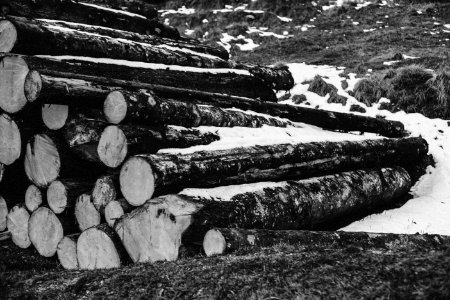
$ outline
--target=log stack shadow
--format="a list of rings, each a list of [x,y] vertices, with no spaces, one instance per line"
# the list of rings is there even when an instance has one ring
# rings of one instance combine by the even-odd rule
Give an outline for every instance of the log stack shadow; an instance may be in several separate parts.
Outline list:
[[[295,83],[288,68],[277,68],[234,62],[223,48],[204,45],[197,41],[181,37],[176,30],[147,17],[100,6],[69,1],[0,1],[1,8],[6,14],[0,23],[0,229],[2,238],[12,237],[13,242],[21,248],[34,247],[45,257],[58,256],[62,266],[68,269],[90,269],[118,267],[131,262],[149,262],[178,259],[181,247],[197,247],[203,245],[206,255],[223,254],[243,248],[260,247],[282,242],[302,242],[334,238],[327,232],[299,231],[317,229],[320,224],[334,222],[363,211],[368,214],[378,207],[394,203],[407,195],[428,154],[428,144],[421,138],[408,137],[400,122],[276,103],[275,90],[290,90]],[[214,128],[227,127],[300,127],[302,122],[333,131],[376,133],[385,137],[371,140],[280,144],[201,151],[177,155],[157,153],[162,149],[208,145],[222,139]],[[372,242],[369,235],[346,233],[344,238]],[[416,237],[401,236],[413,243],[424,240]],[[152,16],[145,5],[146,16]]]

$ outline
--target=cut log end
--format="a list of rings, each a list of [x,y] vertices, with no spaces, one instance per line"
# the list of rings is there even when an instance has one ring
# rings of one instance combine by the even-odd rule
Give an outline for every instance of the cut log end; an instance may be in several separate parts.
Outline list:
[[[8,20],[1,20],[0,23],[0,52],[6,53],[11,51],[16,43],[17,39],[17,32],[16,28],[12,22]]]
[[[113,168],[120,166],[125,159],[128,153],[127,140],[126,136],[120,128],[116,126],[108,126],[103,130],[97,149],[100,160],[107,166]]]
[[[0,195],[0,232],[6,230],[7,226],[8,207],[5,199]]]
[[[127,110],[127,102],[122,92],[118,91],[114,91],[109,94],[104,102],[104,114],[109,123],[118,124],[126,118]]]
[[[31,216],[29,222],[29,236],[31,241],[33,245],[39,253],[41,255],[45,257],[51,257],[55,255],[57,248],[59,243],[63,237],[63,228],[61,223],[54,213],[49,209],[45,207],[41,207],[36,210]]]
[[[1,58],[0,71],[0,108],[9,113],[15,113],[21,110],[27,102],[24,90],[25,79],[29,71],[29,69],[25,61],[21,57],[15,56],[6,56]]]
[[[115,238],[111,235],[115,232],[109,232],[102,226],[90,228],[84,231],[80,236],[77,243],[77,256],[80,269],[86,269],[90,270],[97,269],[103,269],[116,268],[122,265],[120,254],[113,240]]]
[[[21,137],[19,129],[16,123],[6,114],[2,114],[0,117],[0,163],[7,165],[11,164],[19,158],[21,153]],[[0,103],[2,100],[0,98]]]
[[[13,243],[19,247],[24,249],[30,247],[31,243],[29,236],[29,231],[28,233],[30,215],[25,207],[21,205],[17,205],[12,208],[7,217],[7,229],[11,232],[12,238]]]
[[[116,200],[118,191],[116,189],[116,183],[114,183],[118,180],[113,177],[115,176],[100,176],[96,181],[93,188],[92,193],[92,201],[95,207],[98,211],[102,212],[110,202]]]
[[[119,201],[114,200],[116,201],[112,201],[105,207],[104,216],[105,214],[105,219],[107,223],[110,227],[114,227],[115,222],[122,217],[125,213],[123,208]]]
[[[146,160],[139,157],[132,157],[124,163],[120,173],[120,185],[122,193],[129,203],[134,206],[139,206],[143,204],[148,200],[151,199],[155,188],[155,176],[151,166]]]
[[[226,242],[225,238],[220,231],[219,231],[215,229],[210,229],[206,234],[203,241],[203,247],[204,251],[207,256],[220,255],[224,253],[226,248]]]
[[[45,134],[38,134],[31,139],[27,145],[25,159],[25,172],[30,180],[39,187],[46,187],[58,177],[61,165],[60,158],[57,148],[53,141]]]
[[[101,216],[93,204],[91,200],[91,196],[88,194],[83,194],[77,198],[75,208],[75,216],[80,230],[83,231],[89,228],[100,224]]]
[[[58,259],[62,266],[66,269],[70,270],[74,270],[79,268],[78,264],[77,255],[77,240],[80,234],[75,234],[73,235],[65,236],[59,243],[57,247],[57,253]]]
[[[40,74],[38,71],[32,70],[33,71],[29,71],[25,79],[24,90],[25,95],[26,99],[30,102],[34,102],[39,96],[42,89],[42,79]]]
[[[27,189],[25,195],[25,205],[27,209],[31,212],[33,212],[38,209],[41,205],[43,201],[42,197],[42,193],[40,189],[36,186],[34,185],[30,185]]]
[[[51,104],[44,104],[42,107],[42,119],[44,123],[49,129],[53,130],[57,130],[62,128],[66,123],[68,117],[69,111],[69,106],[65,105]]]
[[[67,192],[67,190],[65,186],[61,181],[57,180],[52,182],[49,186],[47,190],[47,199],[49,207],[51,208],[53,212],[57,214],[61,213],[65,210],[68,205]]]

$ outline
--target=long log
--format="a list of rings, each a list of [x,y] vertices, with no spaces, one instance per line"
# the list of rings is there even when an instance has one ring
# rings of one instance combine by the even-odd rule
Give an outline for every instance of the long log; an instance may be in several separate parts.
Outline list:
[[[40,207],[43,203],[43,196],[41,190],[36,186],[32,184],[27,188],[27,189],[25,193],[25,205],[29,212],[33,212]]]
[[[184,187],[209,187],[232,184],[238,184],[262,181],[276,181],[297,178],[304,178],[363,168],[398,164],[404,166],[415,165],[427,154],[428,146],[425,140],[421,138],[407,138],[403,139],[382,139],[358,141],[304,143],[246,147],[223,150],[194,152],[190,154],[160,154],[138,155],[129,159],[123,164],[120,175],[121,192],[129,203],[135,206],[141,205],[155,194],[179,192]]]
[[[11,234],[13,243],[19,247],[24,249],[30,247],[31,243],[29,236],[29,223],[30,215],[24,205],[17,205],[12,208],[8,214],[7,219],[7,228]]]
[[[82,233],[78,239],[77,246],[77,259],[79,263],[79,268],[91,270],[96,269],[105,269],[121,267],[124,264],[128,262],[129,258],[116,233],[106,224],[102,224],[95,227],[89,228]]]
[[[74,212],[75,204],[78,197],[82,194],[87,192],[91,190],[94,184],[92,180],[74,179],[63,179],[53,181],[49,186],[47,190],[47,201],[49,206],[55,214],[63,213],[66,209],[71,208],[70,214]]]
[[[251,252],[262,247],[270,247],[279,244],[306,246],[312,245],[317,246],[324,244],[328,245],[332,244],[346,246],[353,245],[364,248],[389,248],[389,245],[393,245],[407,247],[411,246],[428,248],[431,245],[441,245],[445,243],[450,243],[450,238],[438,235],[406,234],[374,233],[333,231],[334,232],[324,231],[269,230],[259,229],[219,228],[215,228],[208,231],[205,236],[203,242],[203,247],[204,251],[207,256],[219,255],[231,253],[236,251],[243,252]]]
[[[220,127],[260,127],[264,125],[284,127],[295,124],[290,122],[271,117],[266,117],[242,112],[234,110],[227,110],[213,106],[197,105],[192,103],[162,98],[155,95],[151,92],[142,90],[138,92],[114,91],[109,94],[106,98],[103,111],[106,119],[110,122],[116,124],[125,121],[153,126],[158,125],[174,125],[186,127],[211,126]]]
[[[26,78],[29,69],[37,71],[44,75],[80,79],[110,85],[113,81],[115,86],[129,86],[131,77],[136,82],[143,82],[149,84],[184,88],[202,91],[241,96],[268,101],[276,102],[277,98],[273,90],[262,81],[245,70],[229,69],[211,69],[175,66],[109,59],[69,56],[25,56],[10,54],[3,54],[3,59],[7,56],[13,69],[16,65],[25,67],[27,73],[22,77]],[[137,89],[141,88],[137,83]]]
[[[122,10],[137,14],[144,16],[149,19],[153,19],[158,17],[158,12],[156,6],[151,5],[145,1],[139,0],[87,0],[83,2],[95,4],[118,10]]]
[[[64,236],[58,244],[57,249],[57,256],[59,261],[65,270],[66,269],[71,270],[75,270],[79,268],[77,258],[77,241],[80,235],[81,234],[73,234],[71,235]]]
[[[0,164],[10,165],[20,157],[21,151],[21,135],[18,127],[15,121],[8,115],[4,113],[0,115]]]
[[[409,192],[411,181],[407,171],[400,167],[393,168],[360,170],[273,185],[262,185],[249,188],[250,192],[240,191],[239,187],[232,187],[228,194],[236,193],[228,201],[220,198],[208,197],[193,197],[178,195],[168,195],[150,201],[123,217],[117,223],[115,227],[133,261],[173,260],[177,258],[181,237],[184,244],[202,243],[206,231],[214,227],[229,227],[275,229],[309,229],[321,223],[337,219],[361,210],[370,211],[379,206],[394,202]],[[164,224],[164,231],[160,228]]]
[[[0,195],[0,232],[1,232],[7,229],[7,222],[8,210],[8,206],[4,198]]]
[[[79,230],[83,231],[91,227],[99,225],[101,222],[101,216],[93,204],[91,195],[86,193],[79,196],[76,201],[75,208],[75,217],[78,224]]]
[[[57,1],[49,0],[3,0],[0,4],[3,13],[7,15],[12,15],[38,19],[40,18],[47,19],[56,19],[79,23],[110,27],[117,29],[137,32],[143,34],[151,34],[176,39],[180,38],[179,32],[175,29],[165,25],[155,20],[150,20],[143,16],[124,11],[105,8],[100,6],[76,1],[66,0]]]

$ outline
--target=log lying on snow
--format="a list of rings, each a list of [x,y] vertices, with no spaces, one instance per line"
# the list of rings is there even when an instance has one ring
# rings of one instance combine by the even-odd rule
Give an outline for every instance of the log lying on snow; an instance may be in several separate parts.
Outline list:
[[[28,210],[28,211],[33,212],[41,206],[43,202],[43,198],[41,190],[36,186],[32,184],[27,188],[27,189],[25,193],[25,205]]]
[[[133,13],[137,14],[142,15],[149,19],[158,18],[158,12],[156,8],[145,1],[139,0],[88,0],[87,2],[114,9],[127,11]]]
[[[20,157],[21,151],[21,135],[18,127],[14,120],[6,114],[1,114],[0,117],[0,164],[10,165]]]
[[[57,247],[57,256],[59,261],[64,268],[69,270],[73,270],[78,269],[77,250],[77,241],[80,235],[81,234],[71,234],[73,235],[68,235],[62,238]]]
[[[26,74],[17,79],[11,77],[11,71],[0,69],[0,78],[6,77],[9,83],[4,86],[11,91],[23,95],[20,89],[7,88],[13,80],[17,81],[16,86],[24,85],[24,81],[29,69],[37,71],[42,75],[85,80],[106,85],[129,87],[131,77],[134,81],[157,85],[163,85],[171,87],[179,87],[196,90],[248,97],[268,101],[276,102],[277,98],[272,89],[259,79],[253,76],[247,70],[189,68],[177,66],[170,66],[155,64],[98,58],[77,57],[73,56],[65,57],[43,56],[39,57],[33,56],[23,56],[11,54],[3,54],[3,58],[14,72],[17,73],[16,68],[26,69]],[[138,89],[142,87],[137,84]],[[35,79],[31,82],[35,84]]]
[[[95,207],[92,201],[92,198],[90,194],[82,194],[77,198],[75,206],[75,217],[78,224],[79,230],[83,231],[89,228],[101,224],[101,216]]]
[[[106,269],[119,267],[126,263],[129,259],[127,254],[116,233],[106,224],[102,224],[95,227],[90,228],[84,231],[80,236],[77,243],[77,258],[80,269],[86,269],[90,270],[95,269]]]
[[[417,234],[413,235],[405,234],[373,233],[333,231],[334,232],[322,231],[269,230],[257,229],[223,228],[215,228],[208,231],[205,236],[203,242],[203,247],[204,251],[207,256],[218,255],[230,253],[240,250],[249,250],[261,247],[268,247],[282,243],[291,245],[308,246],[318,246],[322,244],[344,245],[343,246],[353,245],[364,248],[390,248],[390,245],[397,247],[401,245],[408,246],[412,245],[420,247],[430,247],[430,245],[441,245],[445,243],[450,243],[450,238],[445,236],[433,235],[423,235]]]
[[[324,222],[336,219],[363,209],[369,211],[376,207],[396,200],[408,193],[411,186],[411,181],[407,171],[400,167],[382,169],[372,169],[355,171],[291,182],[286,182],[275,185],[261,185],[249,192],[241,191],[239,187],[227,192],[231,195],[234,190],[235,195],[227,200],[220,198],[197,196],[169,195],[151,200],[141,207],[124,216],[116,223],[115,227],[133,261],[173,260],[177,258],[181,237],[184,244],[202,243],[205,232],[213,227],[230,227],[276,229],[307,229]]]
[[[75,207],[75,203],[78,197],[82,194],[91,190],[93,186],[93,180],[73,179],[54,180],[49,186],[47,190],[47,201],[49,206],[55,214],[59,214],[63,212],[68,208],[72,208],[71,213],[73,213]]]
[[[7,224],[8,208],[7,204],[4,198],[0,195],[0,232],[6,230],[7,228]]]
[[[120,174],[120,181],[122,193],[129,203],[136,206],[141,205],[155,193],[178,192],[184,187],[206,187],[272,180],[276,181],[294,178],[303,178],[362,168],[397,164],[406,166],[415,164],[427,154],[428,146],[425,140],[421,138],[407,138],[405,139],[383,139],[345,142],[323,142],[261,146],[257,146],[224,150],[195,152],[191,154],[171,154],[137,155],[127,160],[122,167]]]
[[[7,228],[11,234],[13,243],[19,247],[24,249],[30,247],[31,243],[29,236],[29,222],[30,216],[25,206],[21,205],[17,205],[12,208],[8,214],[7,219]]]
[[[50,0],[1,0],[0,7],[5,15],[11,15],[34,18],[52,19],[56,19],[79,23],[110,27],[116,29],[132,31],[144,34],[152,34],[164,37],[176,39],[180,38],[179,32],[175,29],[165,25],[155,20],[150,20],[143,16],[123,11],[104,8],[100,6],[69,0],[56,1]]]
[[[149,91],[142,90],[138,92],[114,91],[109,94],[106,98],[103,111],[107,120],[112,123],[117,124],[125,120],[130,122],[143,124],[151,126],[160,125],[176,125],[186,127],[211,126],[220,127],[233,127],[237,126],[246,127],[260,127],[264,125],[284,127],[295,124],[288,121],[284,121],[277,118],[261,116],[242,112],[234,110],[226,110],[213,106],[196,105],[192,103],[163,98],[156,96]]]
[[[120,199],[111,201],[107,204],[104,210],[104,215],[106,222],[110,227],[114,227],[115,222],[121,218],[125,213],[128,213],[132,211],[134,207],[133,207],[123,198]]]

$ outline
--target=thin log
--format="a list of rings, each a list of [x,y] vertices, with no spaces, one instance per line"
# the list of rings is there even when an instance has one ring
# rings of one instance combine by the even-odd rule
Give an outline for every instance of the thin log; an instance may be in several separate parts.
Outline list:
[[[291,182],[286,182],[282,185],[261,185],[248,192],[235,188],[235,194],[229,201],[212,197],[203,198],[178,195],[169,195],[151,200],[123,217],[117,223],[115,227],[133,261],[138,262],[161,260],[176,260],[181,238],[184,244],[201,244],[206,232],[213,227],[257,228],[282,230],[287,229],[309,229],[320,223],[336,219],[363,209],[369,212],[378,206],[393,202],[407,194],[411,186],[411,181],[407,171],[400,167],[361,170]]]
[[[114,201],[121,196],[119,181],[119,177],[118,172],[111,174],[102,176],[97,179],[94,185],[92,192],[92,201],[96,209],[102,214],[106,214],[106,209],[110,203]]]
[[[27,188],[25,195],[25,205],[29,212],[31,213],[33,212],[40,207],[43,203],[43,198],[41,190],[36,186],[32,184]]]
[[[75,206],[75,217],[77,221],[79,229],[83,231],[91,227],[99,225],[101,222],[101,216],[95,207],[92,201],[92,197],[88,194],[82,194],[77,198]]]
[[[53,104],[44,104],[42,107],[42,119],[47,128],[51,130],[57,130],[62,128],[66,123],[69,113],[69,106],[65,105]]]
[[[125,213],[128,213],[132,211],[134,207],[133,207],[123,198],[120,199],[111,201],[107,204],[104,210],[104,214],[106,222],[110,227],[114,228],[116,221],[120,219]]]
[[[139,0],[88,0],[84,2],[86,2],[99,5],[118,10],[122,10],[144,16],[148,19],[153,19],[158,17],[158,12],[156,6],[151,5],[145,1]]]
[[[89,180],[77,179],[62,179],[53,181],[49,186],[47,190],[47,200],[49,206],[55,214],[59,214],[71,208],[71,212],[73,212],[77,198],[82,194],[87,192],[91,190],[93,186],[93,181]]]
[[[316,246],[323,244],[343,245],[344,246],[353,245],[365,248],[389,248],[388,245],[392,245],[408,247],[412,246],[417,247],[430,247],[430,245],[439,245],[450,242],[450,238],[443,236],[436,235],[375,233],[335,231],[331,232],[327,231],[275,230],[228,228],[214,228],[207,232],[203,241],[203,248],[206,255],[209,256],[227,254],[237,251],[243,251],[250,252],[262,247],[270,247],[279,244],[283,244],[305,246],[311,245]]]
[[[0,117],[0,163],[7,165],[10,165],[20,157],[21,151],[21,135],[18,127],[16,123],[9,115],[5,114],[1,114]]]
[[[8,206],[5,199],[0,195],[0,232],[6,230],[7,228],[7,222],[8,210]]]
[[[24,249],[30,247],[31,243],[29,236],[29,227],[28,222],[29,224],[30,215],[24,205],[17,205],[12,208],[8,214],[7,219],[7,228],[11,234],[13,243],[19,247]]]
[[[77,257],[79,264],[79,268],[88,270],[99,269],[105,269],[121,267],[123,265],[129,260],[128,256],[117,235],[107,224],[102,224],[85,230],[80,236],[77,243]]]
[[[110,27],[112,28],[137,32],[143,34],[151,34],[169,38],[178,39],[180,36],[177,30],[161,23],[154,19],[150,20],[142,16],[128,12],[105,8],[97,5],[68,0],[55,1],[51,0],[37,0],[33,1],[23,0],[7,0],[1,2],[1,7],[3,14],[39,19],[39,18],[48,19],[56,19],[79,23]]]
[[[79,269],[77,258],[77,241],[80,235],[81,234],[74,234],[70,235],[67,235],[62,238],[57,247],[57,256],[59,261],[64,269],[70,270],[74,270]]]
[[[189,154],[160,154],[138,155],[130,158],[123,164],[120,175],[121,192],[129,203],[138,207],[155,194],[179,192],[184,187],[208,187],[264,181],[277,181],[295,178],[304,178],[363,168],[398,164],[404,166],[415,165],[427,154],[428,146],[425,140],[421,138],[407,138],[403,139],[382,139],[358,141],[304,143],[246,147],[223,150],[194,152]]]

